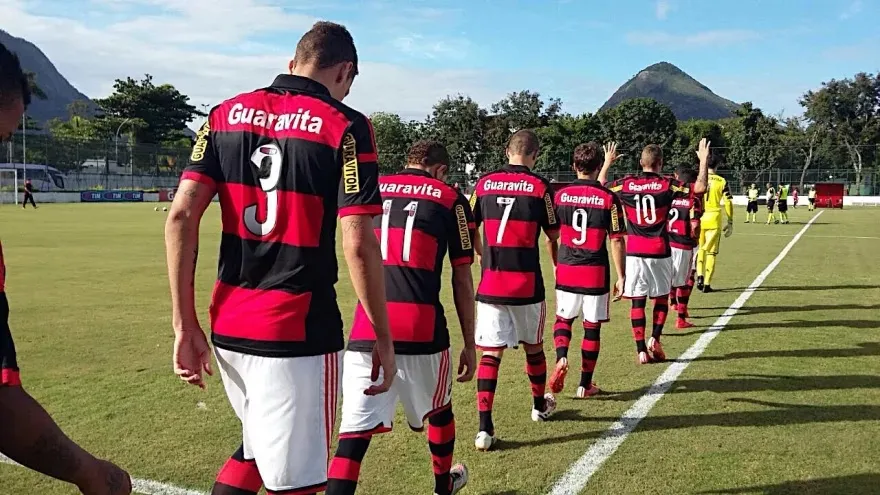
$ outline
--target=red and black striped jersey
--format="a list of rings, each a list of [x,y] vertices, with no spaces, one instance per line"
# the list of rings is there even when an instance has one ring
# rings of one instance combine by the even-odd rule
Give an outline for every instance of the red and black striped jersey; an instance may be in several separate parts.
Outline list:
[[[455,266],[473,263],[474,250],[472,245],[473,219],[467,199],[452,187],[417,169],[406,169],[400,173],[380,178],[380,185],[383,201],[383,214],[373,219],[375,232],[380,241],[384,266],[389,324],[396,352],[402,354],[433,354],[449,348],[450,340],[446,319],[440,296],[443,263],[448,250],[450,265]],[[374,327],[359,303],[356,309],[348,349],[356,351],[371,351],[375,341]]]
[[[19,370],[17,363],[15,347],[8,322],[9,314],[9,309],[8,300],[5,293],[6,267],[2,249],[2,244],[0,244],[0,386],[18,386],[21,384]]]
[[[199,181],[217,190],[223,220],[218,274],[210,309],[213,343],[218,347],[248,354],[275,357],[320,355],[341,350],[344,345],[342,322],[334,287],[338,277],[335,243],[337,216],[381,214],[376,147],[372,127],[368,118],[333,99],[325,86],[307,78],[280,74],[271,86],[227,100],[212,110],[195,143],[191,161],[182,178]]]
[[[552,189],[548,181],[534,173],[527,167],[516,165],[507,165],[499,170],[486,174],[479,179],[470,200],[477,228],[484,223],[483,234],[482,276],[476,295],[478,301],[490,304],[511,305],[523,305],[541,302],[546,298],[539,260],[538,240],[542,229],[546,232],[558,231],[559,225],[555,212]]]
[[[619,238],[625,234],[625,224],[622,205],[616,195],[596,181],[579,179],[557,191],[555,198],[557,216],[561,225],[560,244],[556,269],[556,288],[563,291],[581,294],[600,295],[610,292],[610,266],[606,238]]]
[[[669,219],[668,224],[670,243],[671,247],[687,250],[697,247],[698,243],[694,236],[694,225],[693,221],[699,219],[701,215],[701,202],[698,196],[693,194],[693,183],[688,186],[692,193],[687,196],[674,199],[672,206],[669,211]]]
[[[612,183],[609,189],[617,194],[623,204],[627,221],[627,256],[653,258],[662,258],[671,256],[668,228],[669,211],[675,199],[688,196],[690,191],[689,187],[673,179],[649,172],[627,176]]]

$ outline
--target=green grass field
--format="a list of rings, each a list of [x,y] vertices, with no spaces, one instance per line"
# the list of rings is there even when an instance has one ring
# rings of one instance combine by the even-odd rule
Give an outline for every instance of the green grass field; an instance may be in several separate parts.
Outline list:
[[[880,274],[875,261],[880,242],[880,209],[826,211],[700,358],[693,362],[630,437],[589,482],[584,493],[684,493],[851,494],[880,492]],[[25,387],[44,404],[69,435],[89,449],[126,467],[133,476],[208,491],[216,471],[240,443],[240,428],[216,376],[205,391],[185,386],[173,376],[170,364],[172,337],[162,234],[165,213],[153,211],[153,204],[103,205],[48,205],[24,212],[10,205],[0,208],[0,226],[7,265],[11,320]],[[561,396],[558,415],[547,424],[530,422],[531,399],[521,351],[508,352],[503,363],[496,401],[495,424],[502,441],[495,452],[477,453],[472,444],[477,426],[475,383],[455,384],[454,400],[459,436],[455,457],[469,466],[472,480],[465,493],[537,495],[545,492],[646,389],[668,365],[637,366],[626,303],[616,303],[611,322],[604,326],[596,381],[606,393],[586,402]],[[792,211],[792,225],[744,225],[738,215],[735,236],[723,241],[713,295],[694,294],[691,312],[700,328],[681,332],[667,326],[665,346],[670,359],[679,355],[726,309],[797,233],[812,215],[803,208]],[[426,440],[408,429],[400,416],[394,432],[375,439],[364,463],[359,494],[431,493],[433,482]],[[200,309],[206,314],[219,238],[219,211],[215,204],[203,224],[197,286]],[[0,494],[74,494],[71,488],[14,466],[0,464]],[[344,267],[338,287],[344,316],[352,315],[354,300]],[[547,312],[548,358],[552,358],[552,313]],[[448,287],[443,299],[449,312],[453,307]],[[545,264],[545,282],[552,288],[552,273]],[[460,339],[456,323],[452,329],[457,349]]]

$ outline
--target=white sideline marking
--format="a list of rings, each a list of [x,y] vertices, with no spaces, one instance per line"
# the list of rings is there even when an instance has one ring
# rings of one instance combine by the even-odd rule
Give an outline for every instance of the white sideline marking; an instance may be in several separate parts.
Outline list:
[[[692,361],[701,355],[712,341],[723,329],[786,256],[807,230],[823,212],[819,211],[792,239],[774,260],[769,264],[701,337],[661,374],[646,393],[637,400],[621,417],[606,430],[581,458],[577,460],[551,488],[550,495],[578,495],[601,466],[619,447],[669,389],[676,380]]]
[[[148,495],[209,495],[203,492],[191,490],[151,480],[132,478],[132,482],[133,492]],[[16,466],[21,466],[4,455],[0,454],[0,463],[10,464]]]

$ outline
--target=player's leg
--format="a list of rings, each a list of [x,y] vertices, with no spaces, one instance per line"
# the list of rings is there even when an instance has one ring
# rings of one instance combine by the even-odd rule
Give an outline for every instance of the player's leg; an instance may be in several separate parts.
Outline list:
[[[337,449],[329,467],[327,490],[327,495],[347,495],[354,494],[357,487],[361,465],[369,447],[373,435],[391,430],[397,396],[399,375],[388,392],[375,396],[368,396],[363,393],[373,382],[370,378],[372,367],[372,357],[371,353],[347,351],[343,358],[342,392],[343,396],[342,415]],[[402,369],[399,361],[409,356],[398,356],[398,368]]]
[[[476,331],[475,339],[478,347],[482,352],[477,371],[477,402],[479,418],[479,431],[475,440],[475,445],[478,450],[489,450],[496,441],[494,424],[492,414],[500,364],[506,347],[516,344],[513,322],[505,306],[495,305],[477,302]]]
[[[664,361],[666,357],[660,341],[668,314],[668,296],[672,283],[672,273],[673,269],[671,256],[668,258],[650,259],[647,264],[648,268],[649,294],[653,304],[652,319],[652,336],[648,343],[648,349],[655,361]]]
[[[630,314],[633,337],[636,345],[638,359],[641,364],[647,364],[651,362],[647,349],[645,338],[646,319],[645,312],[647,297],[647,283],[644,277],[644,268],[645,258],[626,256],[626,276],[623,296],[631,301],[631,309]]]
[[[245,450],[247,430],[243,427],[243,443],[235,453],[226,462],[217,475],[212,491],[212,495],[256,495],[261,489],[263,484],[254,457],[251,452]],[[241,354],[216,348],[215,353],[223,384],[230,402],[235,413],[241,421],[245,416],[247,390],[241,373],[247,373],[248,369],[242,369],[246,362]]]
[[[678,317],[676,323],[676,328],[680,329],[691,328],[693,325],[686,321],[687,307],[690,293],[686,291],[688,281],[691,271],[691,267],[693,256],[693,250],[686,250],[672,247],[672,253],[673,275],[670,296],[675,298],[676,304],[671,305],[671,309],[677,313]]]
[[[606,294],[597,296],[593,295],[584,296],[582,312],[584,316],[583,326],[584,330],[584,337],[581,348],[581,373],[579,385],[576,394],[576,398],[585,398],[590,397],[600,392],[599,388],[593,383],[593,376],[600,351],[600,335],[601,325],[609,320],[609,309],[610,295]]]
[[[711,284],[715,271],[717,256],[719,251],[721,238],[720,231],[716,229],[707,232],[705,248],[706,252],[705,257],[705,271],[703,292],[707,293],[712,291]]]
[[[35,198],[34,194],[30,194],[29,197],[30,202],[34,209],[38,208],[35,202]]]
[[[556,295],[556,303],[557,309],[554,327],[554,344],[556,352],[556,363],[555,368],[549,379],[549,385],[552,392],[557,394],[562,392],[569,367],[568,362],[568,354],[570,342],[572,338],[572,326],[575,319],[580,312],[583,299],[583,295],[557,290]]]
[[[326,489],[330,448],[336,413],[340,352],[325,355],[289,358],[269,358],[258,356],[245,356],[251,363],[251,373],[244,377],[248,392],[244,423],[249,443],[268,494],[291,493],[313,494]]]
[[[533,399],[533,407],[531,415],[533,421],[543,421],[547,419],[556,411],[556,401],[552,394],[546,393],[547,373],[546,358],[543,345],[543,338],[546,316],[546,302],[538,303],[520,306],[508,306],[517,334],[518,342],[523,344],[526,355],[526,361],[525,370],[530,382],[530,386]]]
[[[695,271],[695,280],[698,290],[702,290],[704,277],[705,265],[705,251],[704,246],[706,238],[706,229],[701,226],[698,244]]]
[[[453,466],[453,455],[456,436],[456,430],[451,398],[453,377],[450,351],[448,350],[428,355],[405,355],[399,356],[400,381],[395,383],[400,393],[400,399],[410,428],[417,432],[423,430],[426,418],[428,423],[427,432],[429,449],[431,456],[435,482],[434,493],[438,495],[452,495],[462,489],[468,480],[467,469],[462,465]]]

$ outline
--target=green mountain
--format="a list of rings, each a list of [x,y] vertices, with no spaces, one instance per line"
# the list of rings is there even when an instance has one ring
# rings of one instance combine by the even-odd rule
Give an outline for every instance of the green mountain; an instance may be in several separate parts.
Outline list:
[[[37,85],[46,93],[47,99],[33,98],[32,102],[27,111],[29,117],[42,124],[51,119],[56,117],[64,119],[68,118],[67,106],[74,101],[80,100],[92,103],[92,108],[96,108],[89,98],[80,92],[68,82],[44,53],[36,46],[27,40],[15,37],[0,28],[0,42],[18,56],[24,69],[31,72],[35,73]]]
[[[733,102],[717,95],[708,88],[671,63],[661,62],[645,68],[619,88],[599,110],[610,109],[627,100],[637,98],[651,98],[668,106],[679,120],[700,119],[716,120],[731,117],[739,106]]]

